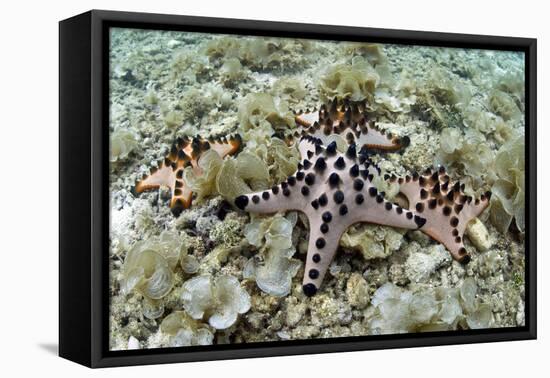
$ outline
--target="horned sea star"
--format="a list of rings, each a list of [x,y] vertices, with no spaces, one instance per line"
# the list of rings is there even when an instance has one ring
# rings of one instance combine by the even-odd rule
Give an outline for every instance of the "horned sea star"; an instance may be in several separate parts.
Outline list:
[[[183,174],[184,168],[191,166],[195,175],[202,175],[202,170],[198,164],[198,160],[203,152],[212,148],[222,158],[227,155],[234,154],[240,149],[242,141],[239,135],[235,135],[228,138],[224,137],[207,139],[197,138],[190,139],[186,138],[178,138],[171,148],[168,156],[158,162],[156,167],[151,167],[149,175],[144,175],[141,180],[136,183],[135,190],[138,194],[148,190],[157,189],[161,186],[165,186],[169,188],[171,192],[171,196],[170,207],[176,216],[191,205],[192,199],[192,192],[186,185],[183,179]]]
[[[366,147],[370,150],[396,151],[406,146],[410,143],[409,137],[405,136],[401,138],[394,136],[390,133],[386,133],[378,128],[373,121],[368,120],[365,112],[366,106],[366,102],[351,102],[345,98],[340,107],[338,101],[335,97],[327,106],[323,104],[318,111],[306,112],[304,113],[300,112],[296,114],[295,120],[297,124],[302,127],[301,132],[297,131],[292,134],[294,138],[305,135],[309,135],[318,138],[326,144],[326,138],[332,134],[338,134],[344,136],[348,143],[354,142],[361,147]]]
[[[303,160],[296,173],[280,184],[272,187],[270,191],[266,191],[239,196],[235,200],[235,205],[240,209],[258,213],[271,213],[279,211],[300,210],[308,216],[310,231],[308,251],[306,262],[306,274],[303,281],[303,290],[306,295],[311,296],[316,293],[335,254],[341,236],[350,225],[359,222],[367,222],[408,229],[417,229],[425,224],[425,219],[384,199],[384,194],[379,192],[372,184],[374,173],[378,169],[363,155],[357,155],[356,144],[352,143],[345,154],[337,153],[335,141],[324,148],[320,139],[304,136],[299,145]]]

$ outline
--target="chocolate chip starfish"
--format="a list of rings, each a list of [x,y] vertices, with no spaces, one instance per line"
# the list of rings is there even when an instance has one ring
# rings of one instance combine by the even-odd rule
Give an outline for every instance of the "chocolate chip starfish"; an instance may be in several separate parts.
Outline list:
[[[408,229],[417,229],[425,224],[427,220],[384,199],[384,194],[379,192],[372,184],[375,173],[379,175],[379,169],[371,163],[363,153],[357,154],[355,143],[351,143],[345,154],[337,153],[335,141],[324,148],[320,139],[307,136],[301,139],[299,147],[303,160],[299,165],[296,173],[280,184],[273,187],[269,190],[240,196],[235,199],[235,205],[242,210],[258,213],[272,213],[280,211],[297,210],[302,211],[308,217],[310,232],[306,266],[306,273],[303,280],[303,291],[308,296],[315,295],[336,252],[342,234],[352,225],[359,222],[366,222]]]
[[[442,166],[437,173],[429,170],[422,176],[416,174],[399,179],[401,191],[414,211],[426,217],[428,223],[422,228],[423,232],[446,246],[453,258],[462,263],[470,262],[470,257],[463,244],[464,232],[469,221],[475,218],[488,206],[491,194],[487,192],[477,200],[464,194],[464,186],[459,183],[452,183]],[[300,135],[310,135],[321,139],[325,144],[331,134],[344,135],[349,144],[353,142],[368,150],[395,151],[410,144],[410,139],[406,136],[399,138],[378,129],[373,121],[367,122],[366,103],[362,102],[352,102],[348,99],[338,102],[336,98],[327,105],[322,105],[318,112],[314,111],[297,114],[295,118],[297,124],[305,129],[293,133],[293,137]],[[398,179],[393,175],[393,181]]]
[[[309,135],[320,139],[327,146],[327,137],[332,134],[337,134],[341,135],[350,143],[355,142],[358,147],[368,147],[369,151],[375,150],[388,151],[396,151],[406,146],[410,143],[409,137],[405,136],[401,138],[385,132],[376,127],[374,121],[369,121],[367,118],[365,102],[352,102],[346,99],[340,102],[335,98],[326,105],[324,104],[320,107],[319,111],[315,111],[296,114],[295,119],[297,125],[301,126],[302,130],[295,132],[285,138],[299,138],[300,136]]]
[[[170,152],[166,158],[158,162],[156,167],[150,168],[150,175],[144,175],[141,180],[136,183],[135,190],[138,194],[147,190],[158,189],[161,185],[170,188],[171,194],[170,208],[175,215],[179,215],[182,211],[190,206],[192,201],[192,192],[185,184],[183,177],[183,172],[185,167],[191,166],[195,175],[198,176],[202,174],[202,170],[198,164],[198,160],[204,151],[211,149],[217,152],[220,157],[236,153],[241,146],[242,141],[239,135],[235,135],[228,138],[223,137],[214,139],[214,138],[207,139],[195,138],[191,140],[186,138],[178,138],[171,148]]]

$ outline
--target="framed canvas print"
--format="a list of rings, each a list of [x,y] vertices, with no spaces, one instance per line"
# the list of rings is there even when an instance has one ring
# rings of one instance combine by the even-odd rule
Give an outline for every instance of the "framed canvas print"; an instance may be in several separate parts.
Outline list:
[[[536,338],[536,153],[536,41],[531,39],[101,11],[92,11],[60,22],[60,356],[93,367],[205,360],[527,339]]]

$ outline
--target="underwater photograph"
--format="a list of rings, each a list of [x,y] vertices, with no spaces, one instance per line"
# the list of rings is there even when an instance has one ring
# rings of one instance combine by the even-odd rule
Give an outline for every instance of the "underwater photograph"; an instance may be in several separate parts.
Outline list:
[[[515,327],[525,326],[525,57],[523,52],[220,34],[110,27],[109,35],[109,212],[109,347],[110,351],[335,338]]]

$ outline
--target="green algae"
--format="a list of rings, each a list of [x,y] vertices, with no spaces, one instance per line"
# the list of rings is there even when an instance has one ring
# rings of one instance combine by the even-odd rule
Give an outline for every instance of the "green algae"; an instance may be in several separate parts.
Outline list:
[[[110,162],[114,163],[118,161],[127,159],[130,154],[138,145],[136,137],[131,131],[125,130],[116,130],[111,134],[110,139]]]
[[[498,178],[492,186],[493,195],[491,199],[491,219],[493,223],[501,232],[505,233],[508,229],[512,221],[515,220],[515,225],[519,231],[523,232],[525,229],[525,139],[522,135],[502,146],[497,153],[496,162],[496,171]]]
[[[372,68],[365,64],[338,64],[328,68],[320,80],[318,86],[319,91],[324,101],[335,98],[335,97],[340,99],[349,98],[353,101],[361,101],[366,99],[369,104],[373,103],[375,90],[379,80],[379,76]]]
[[[240,124],[240,128],[245,131],[261,126],[262,122],[267,122],[275,130],[286,130],[287,128],[295,126],[294,116],[290,110],[287,103],[283,100],[273,97],[266,93],[251,93],[244,99],[239,107],[238,118]]]
[[[269,175],[266,163],[254,155],[244,152],[234,159],[225,160],[216,177],[216,186],[218,193],[227,199],[231,200],[243,193],[256,191],[268,188],[269,184]]]
[[[263,218],[257,217],[252,220],[252,222],[245,227],[245,236],[247,241],[252,245],[260,249],[260,256],[256,256],[250,259],[244,268],[243,275],[247,278],[255,280],[259,288],[264,292],[274,296],[285,296],[290,293],[292,280],[301,266],[301,263],[297,260],[292,258],[295,252],[295,248],[292,242],[292,235],[293,229],[296,223],[296,213],[291,213],[284,217],[278,214],[272,217]]]
[[[204,54],[209,57],[214,64],[219,61],[225,58],[236,59],[243,65],[255,70],[277,69],[282,70],[292,68],[299,66],[303,67],[306,62],[307,53],[311,50],[312,45],[309,41],[296,39],[295,40],[271,38],[235,38],[224,36],[225,37],[215,38],[208,42],[203,50]]]

